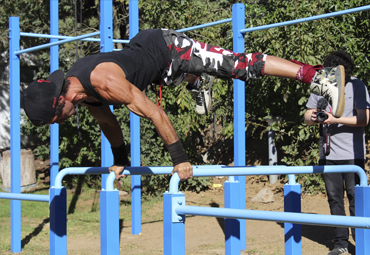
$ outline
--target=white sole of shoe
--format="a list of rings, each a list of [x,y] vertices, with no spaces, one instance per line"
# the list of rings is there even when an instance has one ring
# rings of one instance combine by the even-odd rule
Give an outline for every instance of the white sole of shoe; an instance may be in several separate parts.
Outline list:
[[[337,117],[338,118],[342,116],[344,111],[345,105],[345,92],[344,94],[345,86],[345,70],[343,66],[341,65],[339,65],[337,70],[335,74],[337,82],[339,98],[337,110],[336,112],[333,112],[333,116]]]
[[[206,103],[204,99],[203,101],[203,107],[205,109],[200,109],[196,108],[196,113],[199,115],[209,114],[209,110],[212,104],[212,86],[215,79],[215,77],[211,76],[210,84],[211,82],[211,84],[208,90],[209,96],[209,101],[208,106]],[[203,94],[203,96],[203,100],[205,97]],[[203,91],[203,93],[207,93],[205,92]]]

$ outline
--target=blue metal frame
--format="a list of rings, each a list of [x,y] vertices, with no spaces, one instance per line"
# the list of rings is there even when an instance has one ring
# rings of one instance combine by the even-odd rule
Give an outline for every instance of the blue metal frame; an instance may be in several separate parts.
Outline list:
[[[234,166],[245,166],[246,164],[245,119],[245,82],[235,79],[233,81],[234,85],[233,89],[234,103]],[[239,31],[245,27],[245,5],[240,3],[233,5],[232,10],[233,44],[233,51],[236,53],[244,53],[244,35]],[[233,236],[237,236],[240,237],[240,241],[239,246],[242,251],[246,249],[246,220],[239,220],[240,228],[233,228]],[[238,180],[240,205],[235,208],[246,209],[246,197],[245,176],[239,176],[234,178],[237,182]],[[226,250],[225,255],[232,254],[232,250]],[[235,249],[233,245],[224,245],[231,249]],[[230,221],[225,221],[225,229],[228,222]],[[235,196],[232,192],[231,197]],[[235,232],[239,230],[239,234]],[[234,240],[233,244],[237,242]]]
[[[112,1],[100,0],[100,31],[101,35],[100,50],[102,52],[109,52],[113,51],[113,16],[112,18],[113,12]],[[108,167],[113,165],[113,158],[109,142],[102,132],[101,130],[101,167]],[[107,175],[102,175],[102,188],[105,188],[105,186]],[[110,106],[112,112],[114,107]]]
[[[10,142],[11,150],[11,193],[20,193],[21,182],[20,171],[20,117],[20,100],[19,102],[20,94],[20,63],[19,56],[14,53],[20,48],[20,38],[19,17],[10,17],[9,22],[9,53],[10,75],[10,126],[11,124],[10,132],[11,138]],[[11,248],[12,252],[17,253],[21,251],[21,201],[11,200]]]
[[[132,205],[131,203],[132,226],[132,234],[137,235],[141,233],[141,176],[131,176],[131,197]],[[140,136],[140,117],[131,112],[130,113],[130,124],[131,146],[131,166],[137,167],[141,165]],[[132,39],[139,31],[139,5],[138,0],[129,0],[129,38]]]
[[[366,217],[370,218],[370,187],[368,186],[356,186],[355,189],[355,213],[356,217]],[[369,255],[370,253],[370,229],[357,229],[355,230],[356,236],[356,254],[360,254]]]
[[[180,192],[167,192],[163,194],[163,224],[164,246],[164,255],[185,255],[185,217],[181,215],[175,215],[176,219],[173,219],[174,210],[174,206],[184,204],[185,202],[184,194]]]
[[[119,254],[119,194],[118,190],[108,191],[106,189],[106,181],[109,174],[102,174],[102,189],[100,195],[100,219],[101,217],[100,225],[101,255],[114,255]],[[104,0],[100,0],[100,29],[101,33],[100,42],[101,52],[109,52],[113,51],[113,7],[111,1]],[[113,157],[109,142],[101,131],[101,165],[105,171],[113,164]],[[113,106],[110,106],[110,110],[113,111]]]
[[[11,193],[6,193],[0,192],[0,199],[6,199],[17,200],[30,201],[45,202],[49,202],[49,195],[41,195],[29,194]]]
[[[370,218],[368,217],[345,216],[331,215],[326,215],[303,213],[282,212],[272,211],[250,210],[223,208],[207,207],[196,206],[174,205],[175,206],[174,210],[177,215],[193,215],[235,219],[247,219],[280,222],[288,222],[297,224],[301,224],[325,226],[354,227],[369,230],[370,226]],[[238,251],[232,254],[240,254],[240,251]],[[293,254],[299,254],[296,250]],[[359,253],[363,255],[367,253]]]
[[[263,30],[264,30],[277,27],[293,25],[294,24],[302,23],[316,20],[321,19],[337,16],[353,13],[357,12],[370,10],[370,5],[366,5],[366,6],[359,7],[340,11],[313,16],[289,21],[282,22],[266,25],[248,28],[247,28],[240,30],[241,33],[245,33],[254,31]]]
[[[72,38],[76,39],[76,37],[72,36],[53,35],[44,34],[32,33],[21,32],[20,35],[26,37],[48,38],[59,39],[72,39]],[[101,39],[99,38],[84,38],[86,37],[84,34],[83,39],[79,39],[82,41],[101,42]],[[128,43],[129,41],[130,40],[112,39],[113,43]],[[94,32],[93,35],[98,35],[99,32]],[[90,33],[89,35],[91,35]]]
[[[59,171],[59,124],[54,124],[50,126],[50,151],[51,149],[50,157],[50,167],[51,165],[50,174],[50,186],[54,186],[54,181],[56,176]],[[58,0],[50,0],[50,13],[53,14],[50,18],[50,33],[53,35],[59,35],[59,19]],[[59,69],[59,49],[58,45],[50,46],[50,72],[52,72]],[[51,38],[49,42],[54,43],[58,41],[58,39]]]
[[[204,24],[190,27],[176,30],[177,31],[182,33],[188,31],[204,28],[221,24],[229,22],[233,21],[232,20],[232,18],[228,18],[228,19],[221,20]]]
[[[50,201],[49,205],[50,209],[50,255],[67,255],[67,200],[66,187],[58,188],[52,187],[49,189]]]
[[[33,47],[32,47],[22,50],[15,51],[14,54],[18,54],[17,55],[30,52],[35,51],[42,49],[49,48],[53,46],[75,41],[80,40],[84,38],[89,38],[87,37],[95,36],[100,34],[100,31],[96,32],[95,32],[79,36],[75,37],[69,37],[66,39],[45,44]],[[52,37],[52,39],[56,39],[54,38]]]
[[[225,218],[224,227],[225,225],[225,254],[240,254],[241,240],[241,233],[242,235],[241,226],[242,222],[246,220]],[[239,182],[234,180],[232,181],[229,180],[224,182],[224,208],[241,209],[246,209],[240,207],[240,198],[242,195],[240,192],[240,186],[241,186]],[[246,233],[245,231],[242,233]]]
[[[285,254],[288,255],[302,254],[302,234],[301,225],[299,224],[288,223],[284,223],[285,245]],[[284,186],[284,212],[288,212],[301,213],[301,184],[291,184],[289,183]]]
[[[120,246],[119,223],[119,190],[108,191],[102,189],[100,193],[100,208],[101,227],[100,231],[101,235],[101,255],[117,255],[120,253],[119,244]]]
[[[50,35],[44,35],[20,32],[18,17],[9,17],[10,100],[11,148],[11,194],[0,193],[0,199],[11,199],[11,250],[15,253],[21,252],[21,205],[19,200],[49,202],[50,210],[50,254],[66,254],[66,191],[62,184],[63,175],[58,178],[58,162],[59,132],[57,123],[51,126],[51,186],[49,196],[41,195],[20,194],[20,76],[19,54],[50,47],[51,61],[51,72],[58,69],[58,45],[77,40],[100,41],[102,52],[113,51],[113,42],[127,43],[129,40],[113,40],[112,7],[112,0],[101,0],[101,14],[100,31],[76,37],[58,36],[58,0],[50,0],[51,30]],[[226,216],[236,220],[226,220],[225,229],[227,236],[225,247],[225,254],[239,253],[241,249],[246,249],[245,220],[236,219],[251,218],[254,213],[245,209],[245,175],[251,175],[256,170],[261,174],[277,174],[277,169],[251,168],[246,172],[241,167],[210,166],[194,167],[194,176],[208,176],[233,174],[225,184],[225,206],[230,208],[222,211]],[[317,173],[328,172],[355,172],[360,175],[361,185],[355,188],[356,200],[356,217],[346,217],[346,226],[369,227],[370,205],[364,202],[370,200],[370,189],[367,185],[366,174],[354,166],[346,166],[345,171],[338,166],[334,168],[326,167],[281,167],[280,170],[289,175],[289,183],[285,188],[285,212],[300,212],[299,187],[295,182],[293,173]],[[185,206],[185,199],[182,193],[178,191],[178,177],[176,173],[171,180],[170,191],[164,194],[164,226],[171,242],[164,241],[166,254],[184,254],[185,247],[181,240],[184,236],[184,213],[206,215],[220,215],[220,212],[212,212],[217,209],[206,210]],[[119,254],[119,214],[118,191],[113,188],[114,174],[103,174],[103,188],[101,194],[101,227],[102,245],[101,254]],[[284,26],[356,12],[370,10],[370,5],[311,17],[257,27],[244,29],[244,4],[233,4],[233,18],[177,30],[183,32],[233,21],[234,52],[244,52],[244,33],[275,27]],[[244,83],[234,79],[234,108],[235,166],[245,166],[245,102]],[[125,169],[126,174],[131,174],[130,170],[144,174],[159,174],[171,172],[172,167],[140,168],[140,118],[131,113],[131,143],[132,167]],[[287,254],[296,254],[301,248],[299,223],[304,223],[308,221],[292,220],[297,214],[285,213],[277,213],[275,217],[269,212],[258,212],[258,218],[273,220],[290,218],[285,225]],[[133,234],[139,234],[141,230],[141,190],[140,176],[134,175],[132,179],[132,194]],[[108,173],[108,167],[114,163],[107,139],[102,134],[102,169],[78,169],[82,174],[101,173]],[[356,252],[360,254],[370,254],[370,248],[367,241],[370,237],[370,229],[357,229]],[[21,50],[19,45],[20,35],[50,38],[50,43]],[[138,32],[138,0],[129,0],[130,39]],[[337,217],[325,216],[322,224],[338,224]],[[101,39],[90,38],[101,33]],[[70,168],[65,174],[76,174]],[[359,216],[368,218],[358,220]],[[317,216],[309,221],[318,220]],[[237,216],[230,215],[237,211]]]
[[[350,166],[350,171],[359,173],[361,186],[355,187],[356,209],[356,216],[313,215],[301,213],[300,196],[300,185],[296,184],[292,174],[309,173],[308,169],[311,168],[312,173],[325,172],[325,173],[346,172],[346,166],[325,166],[307,167],[263,166],[261,167],[228,167],[216,168],[212,171],[214,175],[270,175],[273,167],[275,174],[289,174],[289,183],[285,186],[284,193],[284,206],[285,212],[275,212],[254,210],[234,209],[238,206],[238,202],[234,200],[225,201],[225,208],[217,208],[190,206],[185,206],[185,199],[179,203],[165,204],[165,216],[172,219],[173,224],[178,223],[180,218],[182,223],[187,215],[193,215],[219,217],[225,217],[225,237],[225,253],[234,254],[240,254],[238,236],[233,236],[234,233],[231,228],[240,228],[238,223],[230,219],[247,219],[285,222],[285,254],[302,254],[301,235],[301,224],[347,227],[356,227],[356,254],[370,255],[370,245],[367,240],[370,238],[370,206],[367,202],[370,197],[370,188],[367,184],[367,180],[366,173],[359,166]],[[171,233],[171,235],[164,235],[164,239],[165,244],[171,241],[182,247],[179,239],[183,237],[182,242],[185,242],[184,234],[185,230],[181,228],[177,233]],[[178,186],[180,179],[176,172],[171,179],[169,193],[165,193],[165,195],[178,193]],[[237,186],[231,187],[226,187],[230,185],[236,185],[234,181],[225,183],[225,194],[234,189],[233,193],[237,196],[239,189]],[[194,176],[206,176],[209,169],[200,169],[194,172]],[[164,222],[164,232],[169,231],[171,226],[166,218],[166,225]],[[170,255],[178,254],[177,252],[167,248],[165,255]],[[166,208],[172,204],[172,208]],[[236,205],[229,205],[236,202]],[[227,193],[225,197],[230,197]],[[179,254],[183,254],[181,249]],[[179,238],[175,238],[178,234]]]

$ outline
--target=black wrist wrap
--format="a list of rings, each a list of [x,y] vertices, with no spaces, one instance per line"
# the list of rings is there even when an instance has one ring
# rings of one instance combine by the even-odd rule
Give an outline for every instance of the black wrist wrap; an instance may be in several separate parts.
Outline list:
[[[174,167],[175,166],[178,164],[186,162],[189,162],[188,158],[183,148],[180,140],[178,140],[178,141],[174,143],[167,146],[166,146],[171,156]]]
[[[129,161],[127,155],[127,153],[125,148],[125,144],[124,142],[121,146],[117,147],[111,147],[114,159],[114,165],[120,165],[124,166],[128,165]]]

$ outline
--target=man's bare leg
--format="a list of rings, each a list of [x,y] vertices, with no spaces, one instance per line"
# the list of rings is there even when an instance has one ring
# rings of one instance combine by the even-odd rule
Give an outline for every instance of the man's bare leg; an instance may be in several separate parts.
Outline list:
[[[310,88],[312,93],[323,96],[329,101],[332,107],[332,114],[336,117],[341,117],[344,111],[345,103],[344,91],[345,81],[345,71],[343,66],[331,67],[321,69],[316,66],[304,65],[306,64],[300,65],[287,60],[272,56],[267,56],[266,59],[264,69],[264,75],[274,76],[299,80],[304,83],[310,84]]]
[[[285,78],[295,79],[297,74],[297,73],[301,67],[301,65],[299,65],[290,61],[277,57],[268,55],[266,58],[264,70],[264,74],[270,76],[274,76],[278,77]]]

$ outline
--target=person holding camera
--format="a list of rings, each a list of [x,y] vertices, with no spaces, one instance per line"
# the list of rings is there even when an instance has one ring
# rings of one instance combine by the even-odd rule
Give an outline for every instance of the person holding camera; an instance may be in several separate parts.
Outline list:
[[[311,94],[309,99],[306,105],[307,109],[304,116],[304,120],[306,124],[311,125],[316,123],[320,123],[320,165],[358,165],[364,169],[366,156],[365,137],[365,127],[369,121],[369,114],[370,102],[367,88],[363,82],[355,77],[351,76],[355,65],[351,57],[347,52],[341,51],[337,51],[327,55],[322,66],[343,65],[345,69],[345,108],[342,117],[337,118],[332,115],[331,110],[331,106],[323,97]],[[354,186],[359,183],[359,177],[354,173],[329,173],[323,175],[329,203],[331,215],[345,215],[344,202],[344,191],[346,191],[349,202],[349,209],[351,217],[355,214],[354,205]],[[348,252],[348,246],[349,232],[347,228],[335,227],[334,248],[328,255],[344,254]],[[351,229],[353,238],[355,241],[355,230]]]

